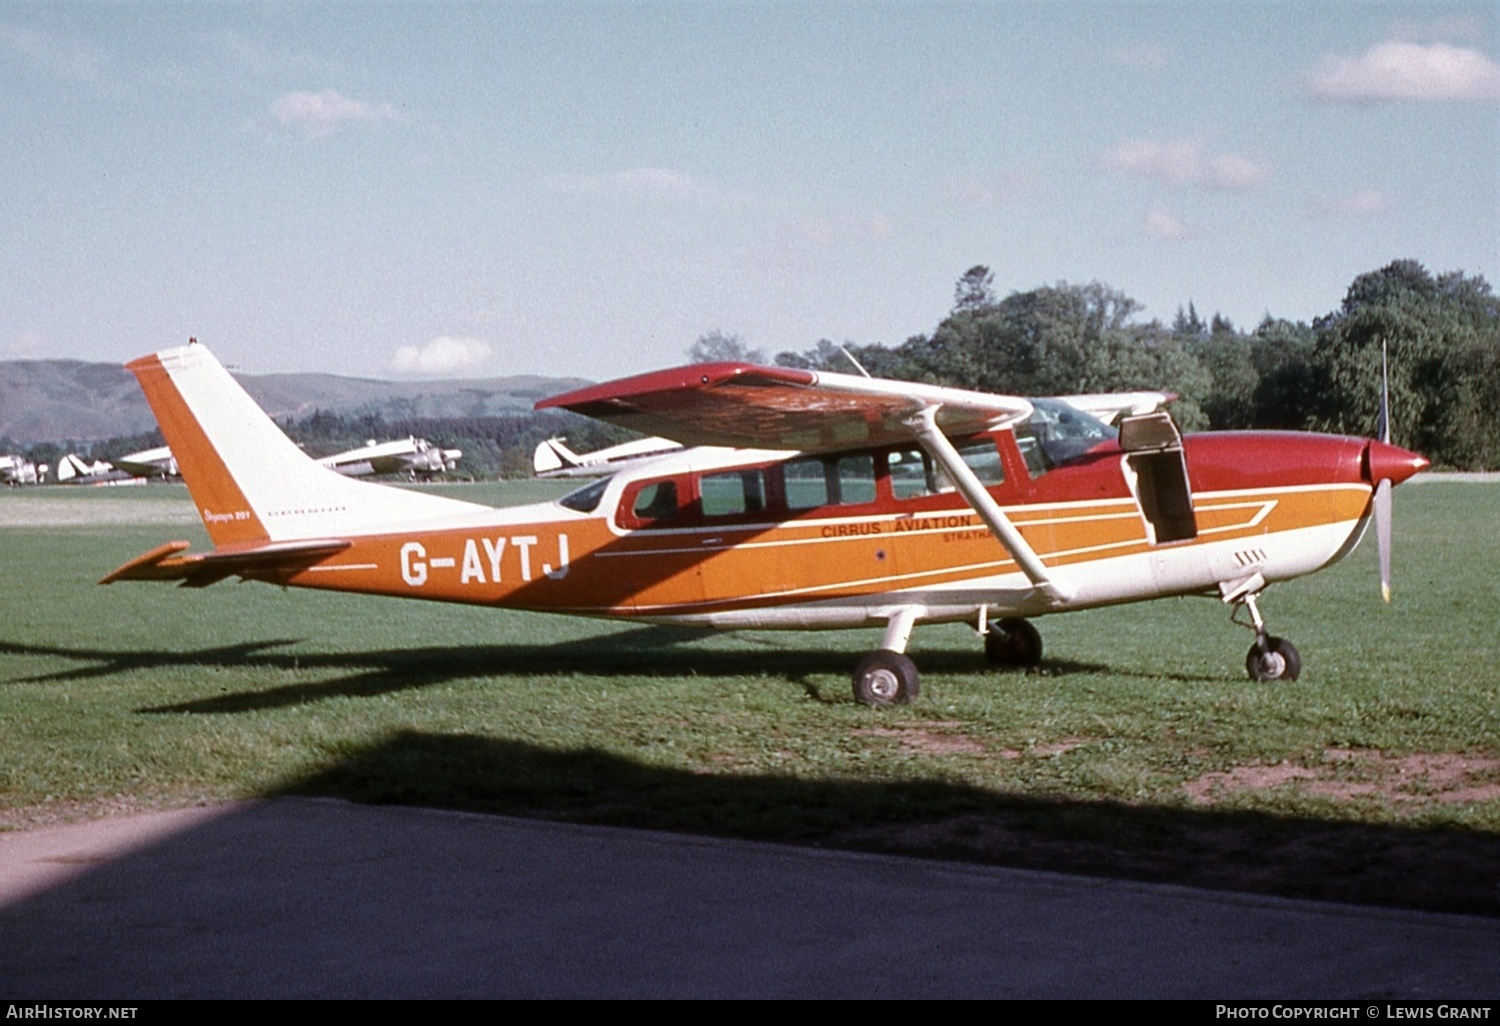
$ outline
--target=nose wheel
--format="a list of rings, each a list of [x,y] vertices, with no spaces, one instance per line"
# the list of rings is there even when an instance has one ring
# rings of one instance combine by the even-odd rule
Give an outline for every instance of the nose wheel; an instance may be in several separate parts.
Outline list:
[[[1299,653],[1291,642],[1280,637],[1261,635],[1251,647],[1246,658],[1246,669],[1251,679],[1261,682],[1284,681],[1295,681],[1300,674],[1301,662]]]
[[[1293,681],[1298,679],[1301,669],[1301,658],[1295,646],[1286,639],[1268,634],[1263,616],[1259,612],[1256,593],[1248,592],[1235,597],[1231,621],[1255,631],[1256,639],[1247,653],[1245,664],[1249,677],[1258,682]],[[1248,610],[1251,620],[1248,624],[1238,619],[1238,611],[1242,607]]]

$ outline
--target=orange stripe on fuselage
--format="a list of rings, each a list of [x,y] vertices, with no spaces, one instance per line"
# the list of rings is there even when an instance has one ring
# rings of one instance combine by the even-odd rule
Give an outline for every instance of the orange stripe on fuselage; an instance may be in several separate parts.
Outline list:
[[[125,365],[137,378],[197,507],[211,539],[218,548],[268,540],[268,533],[204,433],[200,424],[158,356],[152,354]]]
[[[282,584],[589,615],[662,615],[677,612],[699,613],[874,595],[895,589],[936,586],[1013,572],[1013,562],[971,510],[958,508],[908,515],[813,519],[784,523],[617,534],[603,518],[358,538],[350,548],[312,568],[263,578]],[[1260,549],[1284,532],[1333,523],[1357,523],[1369,503],[1369,488],[1357,484],[1199,496],[1196,505],[1199,539],[1152,547],[1133,502],[1116,500],[1013,508],[1007,512],[1051,568],[1149,552],[1189,551],[1209,542],[1243,539]]]

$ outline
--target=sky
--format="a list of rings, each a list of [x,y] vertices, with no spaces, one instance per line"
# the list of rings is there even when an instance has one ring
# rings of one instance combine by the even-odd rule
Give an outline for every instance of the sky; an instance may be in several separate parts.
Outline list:
[[[955,281],[975,263],[990,266],[999,296],[1058,282],[1106,282],[1167,323],[1185,303],[1250,330],[1266,315],[1307,321],[1336,309],[1353,277],[1404,257],[1496,281],[1500,270],[1500,5],[1484,2],[1193,2],[433,3],[0,3],[0,359],[61,358],[118,362],[197,337],[233,367],[251,373],[314,371],[369,377],[470,377],[527,373],[606,379],[677,364],[698,335],[719,329],[771,354],[831,341],[894,345],[935,328],[952,307]]]

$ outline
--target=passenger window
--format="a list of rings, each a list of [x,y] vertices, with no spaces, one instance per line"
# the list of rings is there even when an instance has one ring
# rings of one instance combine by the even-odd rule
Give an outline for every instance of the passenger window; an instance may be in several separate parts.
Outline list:
[[[765,490],[762,471],[758,469],[703,476],[700,483],[700,495],[703,514],[707,516],[728,516],[759,513],[765,510]]]
[[[872,503],[876,499],[874,454],[858,454],[843,457],[834,462],[832,466],[830,503],[849,504]]]
[[[637,494],[632,509],[634,516],[640,521],[654,521],[669,518],[678,512],[678,498],[676,482],[668,480],[657,482],[646,487]]]
[[[783,464],[782,473],[787,506],[794,511],[810,509],[829,504],[828,465],[822,459],[800,459]]]
[[[782,464],[784,494],[788,510],[799,511],[825,506],[870,503],[876,499],[874,454],[864,453],[835,458],[803,458]]]

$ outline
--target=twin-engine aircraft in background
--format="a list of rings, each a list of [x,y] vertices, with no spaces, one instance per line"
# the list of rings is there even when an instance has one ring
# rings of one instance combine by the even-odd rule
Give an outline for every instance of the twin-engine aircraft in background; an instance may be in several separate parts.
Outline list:
[[[61,458],[57,466],[56,478],[58,482],[80,485],[140,483],[155,479],[168,480],[179,476],[179,470],[169,446],[161,446],[120,457],[112,463],[100,460],[87,461],[75,454],[69,454]]]
[[[413,480],[425,479],[454,469],[462,455],[459,449],[444,449],[424,439],[409,437],[405,439],[384,442],[368,441],[364,446],[318,459],[318,463],[345,476],[355,477],[379,474],[404,474]],[[168,479],[180,476],[179,468],[170,446],[163,446],[118,458],[113,464],[102,461],[87,462],[76,455],[70,454],[59,460],[57,481],[78,484],[119,483],[132,480]]]
[[[547,503],[502,509],[342,478],[298,451],[202,345],[192,344],[131,362],[216,547],[194,554],[184,541],[169,542],[113,571],[103,580],[176,580],[193,588],[233,577],[287,585],[721,628],[885,628],[882,644],[854,667],[853,691],[871,706],[906,703],[918,694],[919,674],[904,650],[915,625],[933,622],[970,622],[995,664],[1035,664],[1043,648],[1029,617],[1172,595],[1211,595],[1247,615],[1255,637],[1245,664],[1256,680],[1296,680],[1302,663],[1294,645],[1269,633],[1257,602],[1267,585],[1321,569],[1349,554],[1373,517],[1388,555],[1389,488],[1425,468],[1427,460],[1380,440],[1274,432],[1206,433],[1183,438],[1167,412],[1123,413],[1113,427],[1073,405],[832,373],[728,363],[684,367],[611,382],[544,400],[537,408],[563,408],[683,444]]]
[[[365,446],[318,459],[318,463],[345,476],[354,477],[382,474],[404,474],[413,479],[428,479],[435,475],[453,470],[463,455],[460,449],[445,449],[426,440],[409,436],[404,439],[385,442],[368,441]]]

